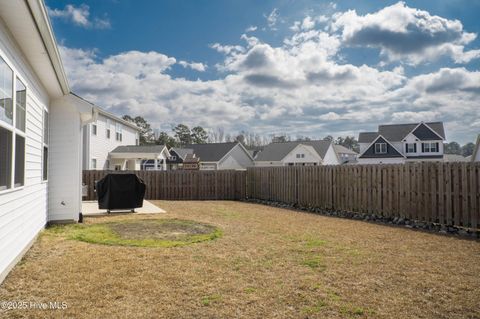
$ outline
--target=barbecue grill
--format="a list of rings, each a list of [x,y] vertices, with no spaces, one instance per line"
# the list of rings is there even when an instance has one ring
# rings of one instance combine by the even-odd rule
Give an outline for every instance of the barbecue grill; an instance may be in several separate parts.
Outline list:
[[[143,201],[145,193],[146,185],[139,177],[134,174],[129,174],[118,173],[114,174],[108,174],[102,179],[97,182],[96,186],[99,209],[107,209],[108,214],[112,210],[129,210],[134,212],[135,208],[139,208],[143,206]]]

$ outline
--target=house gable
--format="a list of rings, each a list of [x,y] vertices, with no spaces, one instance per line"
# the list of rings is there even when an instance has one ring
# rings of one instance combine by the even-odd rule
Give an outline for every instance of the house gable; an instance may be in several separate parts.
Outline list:
[[[437,133],[430,128],[425,125],[425,124],[422,123],[416,127],[413,131],[412,134],[422,141],[425,140],[443,140],[443,138]]]
[[[299,144],[289,152],[281,161],[284,163],[322,163],[322,158],[314,148],[313,146],[301,144]],[[296,158],[297,154],[303,154],[304,158]]]
[[[242,144],[238,143],[218,162],[217,169],[244,169],[247,167],[253,166],[253,160],[250,155],[248,151],[244,148]]]
[[[371,145],[358,157],[361,158],[391,158],[404,157],[396,148],[385,139],[381,136],[380,136],[375,140],[371,143]],[[375,153],[375,144],[377,143],[385,143],[387,147],[387,152],[383,154],[379,154]]]

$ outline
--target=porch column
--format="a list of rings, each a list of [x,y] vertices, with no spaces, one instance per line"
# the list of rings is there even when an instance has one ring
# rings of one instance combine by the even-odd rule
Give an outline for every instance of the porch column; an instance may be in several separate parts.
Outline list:
[[[154,160],[154,170],[158,170],[158,160],[156,157]]]

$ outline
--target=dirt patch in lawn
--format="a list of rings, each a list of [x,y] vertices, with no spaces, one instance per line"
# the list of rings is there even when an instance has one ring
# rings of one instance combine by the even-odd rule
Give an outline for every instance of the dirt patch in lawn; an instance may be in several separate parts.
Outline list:
[[[0,301],[52,302],[67,302],[68,308],[61,310],[21,309],[0,311],[0,318],[370,318],[454,318],[480,318],[480,242],[345,219],[336,218],[248,203],[221,201],[163,201],[155,203],[169,212],[162,215],[105,216],[85,219],[85,225],[73,225],[47,230],[0,287]],[[196,244],[164,248],[98,245],[71,239],[74,230],[89,226],[116,225],[109,230],[124,240],[142,240],[147,236],[165,240],[152,225],[173,220],[193,221],[202,225],[211,225],[223,231],[222,237]],[[172,225],[175,238],[166,238],[173,241],[184,236],[185,226]],[[205,228],[193,229],[193,236],[205,236]]]
[[[52,234],[54,235],[95,244],[144,247],[170,247],[181,246],[219,238],[222,234],[220,229],[212,225],[189,220],[173,219],[128,219],[118,221],[92,224],[59,226],[46,230],[45,234]]]
[[[145,220],[124,222],[110,223],[108,226],[123,239],[137,239],[141,240],[146,239],[175,240],[187,240],[192,236],[210,234],[216,232],[216,227],[202,223],[193,221],[174,219],[166,219],[162,220]]]

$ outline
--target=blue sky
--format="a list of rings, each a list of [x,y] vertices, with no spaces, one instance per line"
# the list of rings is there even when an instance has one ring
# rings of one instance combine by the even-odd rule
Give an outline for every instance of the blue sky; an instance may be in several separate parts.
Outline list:
[[[387,1],[383,2],[286,0],[274,1],[131,1],[115,0],[93,1],[60,1],[46,0],[47,5],[73,90],[97,104],[117,114],[143,115],[156,127],[168,130],[174,123],[199,124],[213,130],[221,126],[233,134],[242,130],[262,134],[288,134],[317,138],[329,135],[337,136],[375,129],[378,124],[418,121],[444,121],[447,128],[447,139],[463,142],[472,141],[480,129],[480,118],[477,113],[480,90],[480,43],[477,34],[480,30],[480,1]]]

